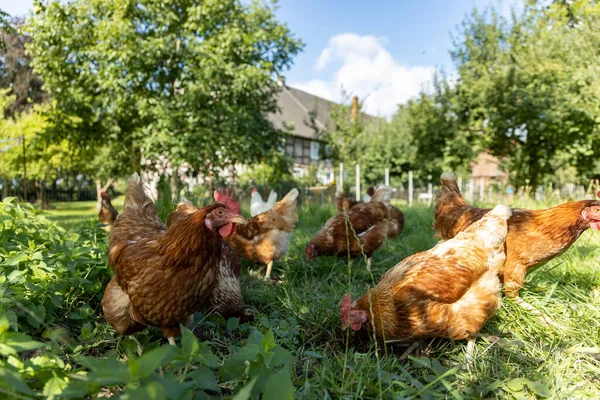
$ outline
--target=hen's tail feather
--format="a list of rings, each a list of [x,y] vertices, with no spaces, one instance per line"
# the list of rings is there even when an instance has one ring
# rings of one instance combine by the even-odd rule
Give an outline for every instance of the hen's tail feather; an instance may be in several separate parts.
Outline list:
[[[511,208],[505,205],[498,205],[490,211],[487,215],[499,217],[503,219],[507,219],[511,217],[513,212]]]
[[[442,191],[455,193],[459,195],[461,195],[460,189],[458,187],[457,183],[457,179],[453,172],[449,171],[445,172],[441,175]]]
[[[371,198],[371,202],[376,202],[389,203],[390,201],[391,196],[389,188],[388,188],[384,186],[377,189]]]
[[[293,188],[280,202],[281,203],[286,203],[295,202],[299,194],[299,192],[297,188]]]
[[[128,183],[128,187],[124,204],[125,207],[138,207],[142,208],[149,204],[153,204],[152,200],[147,196],[144,190],[142,181],[140,177],[136,171],[130,178]]]
[[[277,199],[277,194],[275,191],[271,190],[267,201],[267,205],[268,205],[271,207],[276,203]]]

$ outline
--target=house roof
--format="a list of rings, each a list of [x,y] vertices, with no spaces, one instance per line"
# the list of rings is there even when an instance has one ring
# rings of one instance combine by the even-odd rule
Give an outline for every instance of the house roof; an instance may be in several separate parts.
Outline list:
[[[315,117],[315,125],[320,131],[332,127],[333,123],[330,117],[330,109],[335,103],[294,88],[283,85],[277,99],[277,105],[280,112],[269,114],[268,118],[274,125],[278,129],[286,130],[286,126],[293,126],[292,135],[310,139],[317,139],[317,134],[312,126],[310,126],[310,117],[309,113],[312,111],[316,112]]]

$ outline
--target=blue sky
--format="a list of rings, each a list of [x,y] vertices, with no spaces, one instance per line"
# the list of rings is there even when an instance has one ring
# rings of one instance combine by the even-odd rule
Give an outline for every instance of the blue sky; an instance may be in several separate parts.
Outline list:
[[[436,68],[441,68],[450,73],[454,72],[449,52],[452,46],[450,34],[473,7],[481,9],[493,4],[508,14],[510,4],[516,4],[521,0],[505,0],[501,3],[496,0],[385,0],[355,1],[343,0],[279,0],[277,17],[288,24],[290,28],[306,45],[304,52],[295,59],[295,64],[286,75],[287,84],[335,101],[341,101],[342,87],[348,94],[355,94],[364,100],[367,113],[390,116],[399,104],[415,96],[428,81]],[[31,9],[33,0],[0,0],[0,9],[13,15],[26,13]]]

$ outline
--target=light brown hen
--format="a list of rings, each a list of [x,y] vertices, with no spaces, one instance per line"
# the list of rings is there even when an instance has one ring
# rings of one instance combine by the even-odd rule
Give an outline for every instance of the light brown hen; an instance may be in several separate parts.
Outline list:
[[[482,219],[454,238],[440,244],[429,250],[408,257],[386,272],[376,286],[353,303],[348,293],[343,297],[340,306],[340,313],[343,327],[349,326],[356,332],[363,327],[374,332],[382,339],[409,342],[428,337],[440,337],[458,340],[469,339],[469,351],[471,354],[475,336],[500,305],[500,282],[497,275],[505,260],[504,243],[507,232],[507,220],[512,213],[507,206],[497,206]]]

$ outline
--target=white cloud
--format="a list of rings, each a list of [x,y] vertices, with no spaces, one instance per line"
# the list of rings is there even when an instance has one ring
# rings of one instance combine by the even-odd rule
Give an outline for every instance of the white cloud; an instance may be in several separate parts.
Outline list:
[[[411,67],[405,66],[396,61],[385,48],[388,40],[370,35],[363,36],[351,33],[343,33],[330,38],[328,47],[323,49],[315,65],[315,71],[323,71],[329,67],[335,68],[328,80],[313,79],[307,82],[289,83],[294,87],[333,101],[341,101],[342,90],[351,95],[356,95],[364,101],[365,111],[370,114],[389,117],[396,111],[398,104],[404,103],[418,94],[424,85],[430,81],[436,68],[423,66]]]

